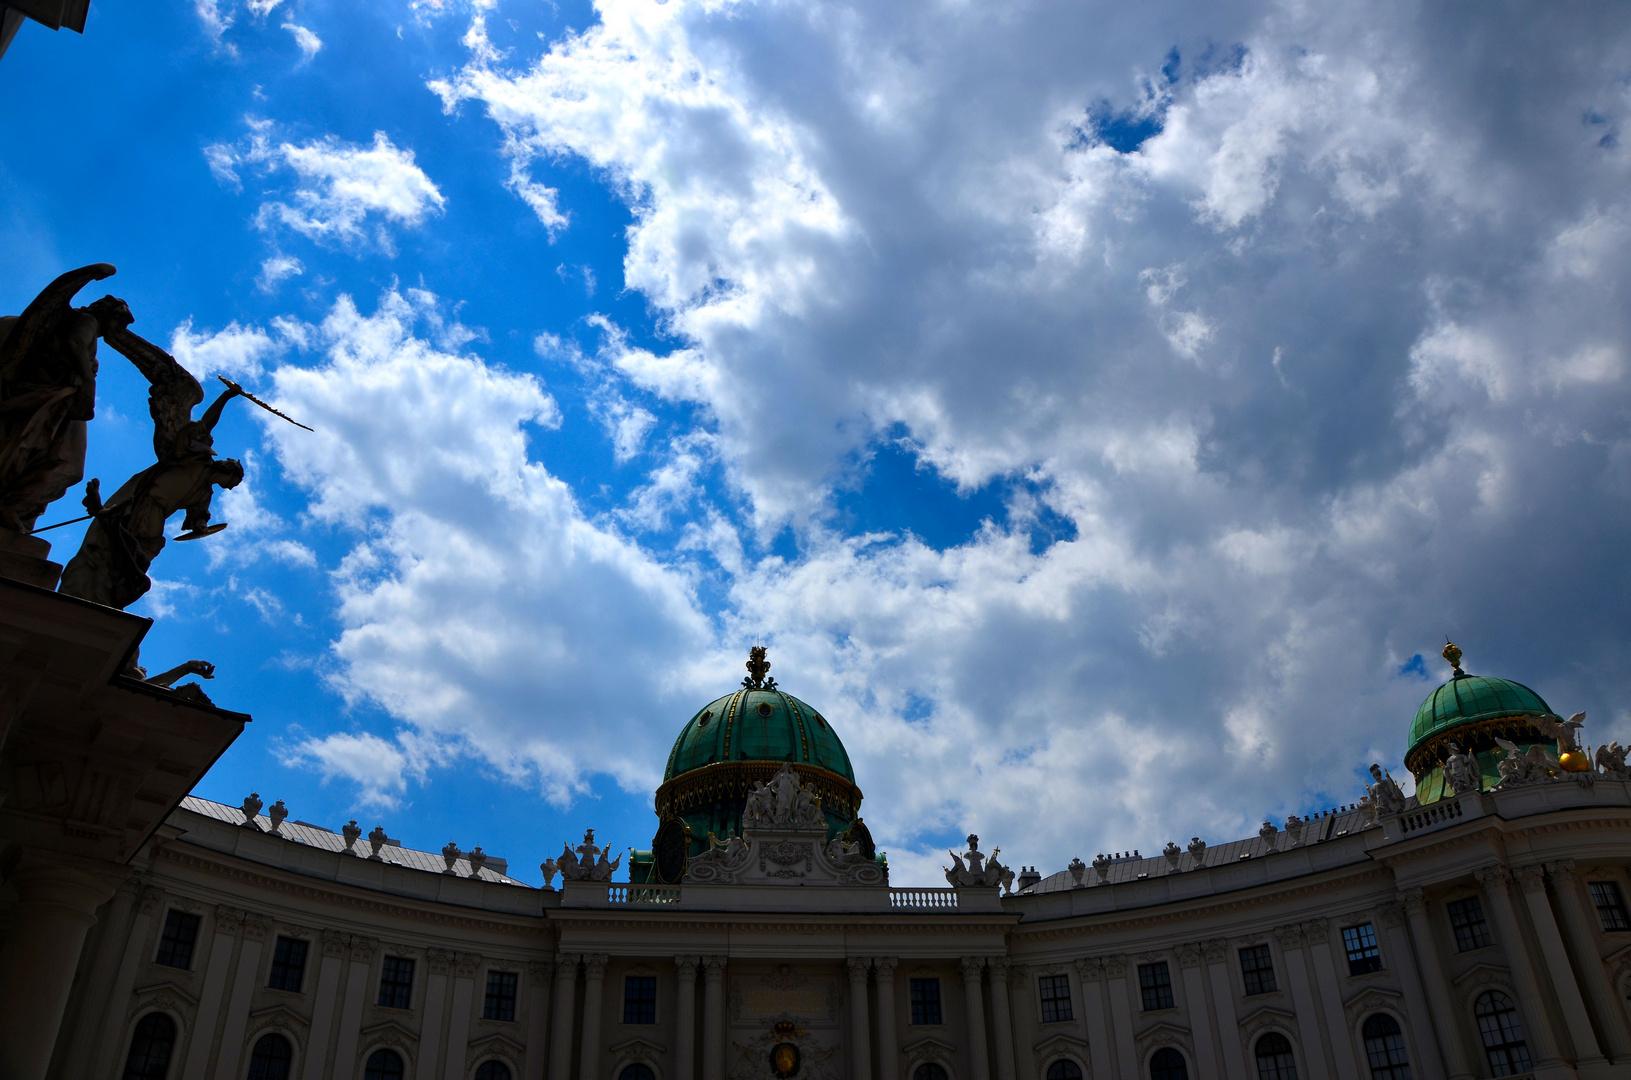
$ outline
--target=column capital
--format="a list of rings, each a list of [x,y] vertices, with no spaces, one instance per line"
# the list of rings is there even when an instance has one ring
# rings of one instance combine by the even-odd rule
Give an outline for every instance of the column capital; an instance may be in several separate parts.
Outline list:
[[[1556,880],[1565,881],[1572,887],[1576,863],[1573,859],[1563,859],[1546,862],[1545,867],[1546,871]]]
[[[474,978],[482,960],[481,955],[462,953],[457,956],[455,963],[455,976],[461,978]]]
[[[897,957],[878,957],[873,960],[875,973],[880,982],[892,980],[899,961]]]
[[[224,905],[218,905],[215,910],[215,932],[236,935],[241,927],[246,914],[243,910]]]
[[[1518,867],[1513,870],[1513,876],[1519,883],[1524,893],[1536,893],[1544,891],[1544,869],[1542,865],[1534,864]]]
[[[1491,890],[1509,885],[1513,877],[1505,866],[1497,865],[1480,868],[1474,871],[1475,879],[1487,890]]]
[[[1405,914],[1403,905],[1397,902],[1389,901],[1378,905],[1378,918],[1386,928],[1396,928],[1404,924]]]
[[[1303,923],[1300,928],[1303,933],[1307,942],[1311,944],[1322,944],[1328,941],[1329,924],[1327,919],[1317,918]]]
[[[1080,978],[1084,981],[1099,981],[1103,967],[1103,962],[1098,958],[1082,958],[1073,962]]]
[[[609,958],[607,954],[597,953],[588,953],[583,956],[586,978],[593,980],[603,979]]]
[[[1424,890],[1418,887],[1399,891],[1396,898],[1408,917],[1415,917],[1423,915],[1426,909]]]
[[[682,979],[694,979],[696,973],[700,964],[700,957],[692,955],[682,955],[674,957],[678,977]]]
[[[1201,943],[1207,963],[1222,963],[1228,956],[1228,942],[1226,938],[1213,938]]]
[[[1202,956],[1202,946],[1197,943],[1185,943],[1177,946],[1175,950],[1181,966],[1186,969],[1196,967],[1200,964]]]
[[[1005,958],[999,957],[992,957],[987,959],[987,966],[993,980],[1006,979],[1011,966],[1009,961]]]
[[[356,961],[367,962],[372,960],[379,945],[379,940],[359,935],[353,935],[350,939],[350,950],[352,959]]]
[[[268,919],[262,916],[254,914],[247,914],[243,921],[243,931],[245,940],[259,942],[265,940],[270,928],[270,923]]]
[[[980,978],[985,965],[985,957],[963,957],[960,962],[962,975],[965,982],[977,982]]]
[[[1127,958],[1123,953],[1118,955],[1102,958],[1106,976],[1112,979],[1119,979],[1125,977],[1127,965]]]
[[[449,951],[432,949],[428,951],[428,965],[431,973],[444,975],[449,972],[455,960],[455,954]]]
[[[583,954],[567,952],[558,952],[555,959],[556,965],[556,973],[558,978],[571,977],[575,978],[578,966]]]
[[[528,963],[527,969],[529,984],[540,985],[546,983],[552,974],[554,965],[551,961],[533,961]]]
[[[846,965],[851,982],[865,982],[872,963],[869,958],[857,957],[846,958]]]
[[[321,935],[324,956],[333,957],[344,957],[349,944],[349,935],[339,931],[324,929]]]
[[[722,980],[724,970],[727,965],[727,956],[714,955],[703,957],[705,980],[712,982]]]
[[[1288,924],[1274,928],[1273,932],[1283,950],[1290,950],[1300,948],[1304,943],[1304,932],[1299,924]]]

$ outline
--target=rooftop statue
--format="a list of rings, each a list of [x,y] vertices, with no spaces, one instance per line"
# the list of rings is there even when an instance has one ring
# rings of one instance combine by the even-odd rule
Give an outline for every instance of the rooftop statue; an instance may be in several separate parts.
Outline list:
[[[71,305],[74,295],[92,281],[104,279],[116,272],[111,264],[94,264],[64,273],[41,291],[19,316],[0,317],[0,530],[28,535],[47,506],[82,479],[87,441],[86,424],[94,415],[98,367],[97,339],[127,326],[133,319],[124,301],[108,296],[80,309]]]
[[[555,861],[556,868],[564,881],[584,881],[609,882],[621,863],[621,853],[614,859],[609,858],[610,849],[597,846],[594,839],[594,829],[588,829],[583,840],[574,853],[570,845],[563,845],[563,853]]]
[[[205,397],[201,384],[173,356],[120,325],[103,329],[103,339],[132,362],[150,382],[149,409],[154,425],[155,463],[129,479],[104,503],[97,479],[88,483],[84,503],[92,518],[79,551],[64,569],[60,592],[121,609],[137,600],[152,587],[146,572],[165,545],[165,522],[178,510],[186,512],[179,541],[195,539],[220,531],[226,524],[209,525],[214,487],[233,488],[243,481],[244,471],[237,459],[216,459],[212,433],[228,400],[244,395],[242,388],[230,383],[197,421],[191,412]]]
[[[757,781],[748,795],[742,817],[743,828],[825,829],[825,822],[819,799],[810,787],[801,783],[798,773],[788,764],[784,764],[768,783]]]
[[[1367,794],[1371,804],[1379,814],[1394,814],[1403,811],[1406,805],[1406,797],[1397,783],[1379,764],[1373,763],[1369,770],[1374,782],[1366,786]]]
[[[953,867],[945,868],[946,880],[955,888],[1007,886],[1011,890],[1014,872],[996,861],[1001,848],[995,848],[988,857],[978,850],[978,835],[971,834],[966,838],[970,849],[961,856],[954,852],[949,852],[953,861]]]

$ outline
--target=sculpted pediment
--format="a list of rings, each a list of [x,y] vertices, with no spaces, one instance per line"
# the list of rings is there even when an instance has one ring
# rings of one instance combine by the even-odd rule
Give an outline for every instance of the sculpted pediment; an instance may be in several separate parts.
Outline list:
[[[419,1035],[394,1020],[387,1020],[376,1024],[364,1026],[360,1031],[361,1045],[389,1045],[411,1050],[417,1047]]]
[[[1507,967],[1481,962],[1474,965],[1453,979],[1452,983],[1457,986],[1470,985],[1478,985],[1491,982],[1505,984],[1509,983],[1510,977]]]
[[[1081,1038],[1059,1033],[1043,1039],[1033,1044],[1033,1055],[1036,1068],[1040,1070],[1054,1059],[1064,1056],[1070,1057],[1082,1064],[1085,1068],[1088,1064],[1089,1044]]]
[[[471,1040],[467,1046],[466,1061],[467,1069],[486,1059],[498,1058],[512,1066],[512,1072],[520,1069],[524,1060],[525,1048],[521,1043],[502,1034],[494,1033],[478,1039]]]
[[[278,1021],[300,1028],[304,1028],[309,1025],[309,1018],[287,1005],[282,1003],[250,1011],[249,1016],[251,1024]]]
[[[167,980],[137,988],[133,991],[137,999],[144,1001],[148,998],[161,995],[167,995],[196,1009],[199,999],[174,981]]]
[[[930,1062],[940,1063],[947,1066],[953,1066],[958,1059],[958,1049],[944,1040],[931,1036],[927,1036],[902,1046],[899,1052],[906,1058],[907,1064],[906,1075],[910,1075],[919,1064]]]

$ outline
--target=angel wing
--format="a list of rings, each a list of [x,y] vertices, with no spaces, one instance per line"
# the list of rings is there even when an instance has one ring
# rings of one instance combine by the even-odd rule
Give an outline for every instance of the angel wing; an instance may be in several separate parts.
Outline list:
[[[1520,752],[1519,747],[1514,743],[1506,739],[1496,736],[1495,741],[1508,755],[1519,756]]]
[[[60,320],[71,308],[71,300],[77,292],[92,281],[104,279],[117,272],[112,264],[97,263],[66,272],[47,285],[23,311],[0,346],[0,386],[9,379],[15,365],[36,346],[54,332]]]
[[[181,428],[191,421],[192,409],[204,400],[204,392],[198,380],[169,353],[126,328],[113,328],[104,333],[103,340],[132,363],[151,384],[149,400],[150,414],[154,422],[154,446],[156,456],[162,460],[170,456]]]

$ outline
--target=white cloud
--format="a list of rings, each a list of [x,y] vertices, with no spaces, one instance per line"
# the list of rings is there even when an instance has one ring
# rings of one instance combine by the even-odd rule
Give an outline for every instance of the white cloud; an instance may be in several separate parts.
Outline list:
[[[441,213],[447,202],[437,186],[416,163],[413,151],[397,147],[384,132],[376,132],[372,146],[347,143],[331,135],[302,143],[274,142],[269,122],[250,120],[251,134],[237,145],[213,144],[205,148],[206,159],[217,180],[239,186],[241,168],[252,167],[267,175],[286,169],[296,175],[289,201],[271,197],[261,204],[255,220],[268,233],[287,228],[314,240],[357,249],[371,240],[364,226],[373,220],[372,242],[388,252],[393,249],[387,222],[412,229],[429,217]]]
[[[279,352],[282,346],[264,331],[256,327],[242,327],[235,321],[219,331],[195,332],[191,316],[173,331],[169,349],[177,360],[202,382],[212,381],[219,374],[236,379],[255,378],[262,374],[265,361]]]
[[[281,26],[292,35],[297,46],[301,50],[303,62],[308,62],[322,49],[323,43],[316,33],[305,27],[292,23],[285,23]]]
[[[234,20],[231,15],[222,11],[220,0],[194,0],[194,11],[204,32],[218,50],[231,55],[237,54],[235,48],[224,40],[225,33],[233,24]]]
[[[272,293],[284,280],[303,274],[305,269],[304,264],[297,258],[281,254],[277,254],[267,258],[261,263],[261,272],[256,278],[257,287],[263,292]]]

